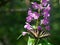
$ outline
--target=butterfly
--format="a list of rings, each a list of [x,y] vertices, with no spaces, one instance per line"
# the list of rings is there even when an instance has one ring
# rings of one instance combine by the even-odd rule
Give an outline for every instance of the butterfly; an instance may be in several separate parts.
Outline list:
[[[46,32],[47,31],[43,31],[33,30],[28,30],[29,35],[32,37],[37,38],[42,38],[47,37],[51,34]],[[17,40],[22,37],[22,33],[17,39]]]
[[[29,31],[31,35],[32,35],[36,38],[42,38],[47,37],[51,34],[47,32],[42,30],[42,31],[35,30],[31,30]]]

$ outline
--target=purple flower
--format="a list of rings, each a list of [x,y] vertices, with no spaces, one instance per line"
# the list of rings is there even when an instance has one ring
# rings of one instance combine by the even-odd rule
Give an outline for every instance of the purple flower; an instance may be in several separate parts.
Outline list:
[[[33,2],[32,5],[33,8],[36,9],[43,9],[43,8],[42,4],[38,4],[35,2]]]
[[[22,34],[24,37],[27,33],[28,32],[22,32]]]
[[[32,2],[32,7],[36,9],[40,8],[39,7],[39,6],[36,2]]]
[[[32,14],[32,10],[30,8],[28,11],[28,15],[31,15]]]
[[[39,14],[36,12],[35,12],[31,15],[34,19],[38,19],[40,15],[41,14]]]
[[[44,9],[42,14],[45,15],[42,17],[49,17],[50,16],[49,12],[51,8],[50,9],[50,5],[49,3],[47,7],[44,8],[46,9]]]
[[[45,28],[46,30],[50,30],[50,26],[46,26]]]
[[[49,24],[49,20],[47,19],[42,19],[41,21],[41,25],[42,24],[46,25]]]
[[[44,9],[43,16],[43,17],[48,18],[46,17],[50,17],[50,14],[45,10]]]
[[[41,26],[38,26],[38,30],[41,30],[42,29]]]
[[[29,23],[25,23],[27,24],[23,27],[26,28],[27,30],[31,30],[32,28],[32,27]]]
[[[41,5],[43,4],[37,4],[39,5],[39,9],[43,10],[41,9],[45,8]]]
[[[27,18],[26,16],[26,21],[29,22],[31,22],[33,20],[32,16],[28,16]]]
[[[42,0],[42,5],[45,6],[47,5],[49,0]]]
[[[48,11],[50,11],[51,8],[49,3],[45,9]]]

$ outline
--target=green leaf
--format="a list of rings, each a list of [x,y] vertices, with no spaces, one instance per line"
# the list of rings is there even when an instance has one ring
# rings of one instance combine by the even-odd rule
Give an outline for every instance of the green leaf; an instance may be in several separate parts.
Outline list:
[[[42,43],[41,43],[37,45],[42,45]]]
[[[51,43],[45,38],[42,39],[42,41],[41,39],[37,45],[55,45]],[[36,40],[33,38],[29,37],[28,41],[28,45],[35,45],[36,41],[35,43]]]
[[[30,37],[29,37],[28,41],[28,45],[34,45],[34,43],[35,39],[34,39]]]
[[[17,38],[17,40],[22,37],[22,34],[18,36],[20,37]]]
[[[43,39],[44,43],[43,41],[43,45],[54,45],[47,40],[48,39]]]

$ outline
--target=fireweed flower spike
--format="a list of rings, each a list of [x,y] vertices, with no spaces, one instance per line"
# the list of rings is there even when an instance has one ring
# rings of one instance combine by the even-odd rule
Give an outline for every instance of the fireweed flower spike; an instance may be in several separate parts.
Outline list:
[[[40,36],[40,32],[44,31],[47,32],[44,30],[47,30],[47,31],[50,30],[50,26],[46,26],[49,25],[49,21],[50,13],[49,12],[51,8],[49,3],[47,2],[50,0],[42,0],[39,5],[37,2],[33,2],[31,3],[34,10],[40,10],[38,11],[33,11],[30,7],[28,11],[28,16],[26,18],[26,25],[23,27],[31,32],[28,32],[31,34],[32,33],[33,36],[37,38],[40,38],[41,34]],[[37,27],[35,28],[32,27],[34,26],[30,23],[32,22],[34,21],[37,22],[33,25],[36,25],[33,27]],[[44,18],[40,19],[41,15],[43,17]],[[43,26],[44,24],[44,29],[43,28],[42,24]],[[48,36],[47,34],[46,36]],[[30,24],[31,24],[31,25],[30,26]]]
[[[49,21],[50,13],[49,12],[51,8],[49,3],[47,2],[50,0],[41,0],[39,5],[37,2],[32,2],[31,5],[32,3],[32,7],[34,10],[32,10],[30,7],[29,9],[27,13],[28,13],[26,19],[26,24],[24,26],[25,30],[26,28],[27,32],[24,32],[22,34],[24,37],[28,31],[29,34],[33,36],[31,37],[34,37],[34,39],[39,39],[43,37],[43,38],[50,35],[50,34],[46,32],[49,30],[50,30]],[[39,45],[36,43],[35,41],[35,45]],[[35,22],[33,25],[32,22]],[[37,10],[38,11],[33,11],[35,10]],[[42,18],[41,19],[41,17],[42,17]],[[46,33],[46,34],[45,35],[45,33]],[[38,42],[38,41],[37,40],[37,42]],[[31,45],[32,45],[32,44],[31,43]],[[34,44],[33,43],[33,45],[34,45]]]

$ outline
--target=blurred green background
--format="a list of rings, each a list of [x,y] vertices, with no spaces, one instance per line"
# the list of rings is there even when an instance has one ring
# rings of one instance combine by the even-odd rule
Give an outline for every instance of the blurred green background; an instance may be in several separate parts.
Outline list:
[[[33,1],[37,1],[35,0],[0,0],[0,45],[27,45],[28,36],[21,37],[18,41],[17,39],[18,37],[22,32],[23,31],[27,31],[24,29],[25,19],[27,15],[27,11],[30,6],[30,2]],[[50,0],[51,8],[51,15],[50,19],[51,31],[50,30],[51,35],[48,40],[50,42],[55,45],[60,45],[60,0]]]

